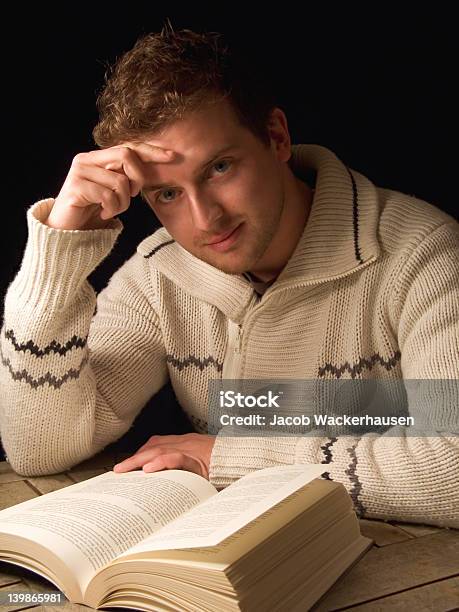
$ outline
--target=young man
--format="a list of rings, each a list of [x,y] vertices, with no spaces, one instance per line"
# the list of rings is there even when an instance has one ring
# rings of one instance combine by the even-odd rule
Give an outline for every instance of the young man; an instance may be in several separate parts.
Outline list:
[[[28,211],[29,239],[21,269],[7,292],[1,343],[1,435],[10,463],[19,474],[38,475],[64,471],[123,436],[147,401],[170,379],[180,405],[195,425],[196,433],[179,436],[153,436],[115,471],[181,468],[199,473],[221,488],[249,471],[276,464],[324,463],[324,477],[344,482],[360,515],[459,526],[457,479],[459,466],[457,403],[459,294],[459,225],[449,216],[423,201],[374,185],[361,174],[346,167],[332,152],[318,145],[291,145],[286,117],[261,79],[254,80],[245,62],[238,63],[217,35],[166,31],[144,37],[118,62],[99,100],[101,119],[93,134],[100,150],[76,155],[59,196],[38,202]],[[408,392],[408,413],[428,407],[432,436],[413,435],[401,425],[379,434],[329,435],[316,429],[299,436],[232,436],[208,434],[208,392],[210,380],[247,379],[361,380],[374,378],[390,382],[405,379],[450,380],[440,402],[432,402],[424,385]],[[123,225],[116,217],[128,208],[131,198],[141,192],[164,227],[143,241],[97,298],[86,278],[111,250]]]

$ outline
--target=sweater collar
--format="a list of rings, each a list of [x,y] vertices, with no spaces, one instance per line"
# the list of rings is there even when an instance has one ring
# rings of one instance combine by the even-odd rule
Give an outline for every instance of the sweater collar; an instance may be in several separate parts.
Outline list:
[[[296,248],[288,262],[276,280],[276,290],[290,285],[309,285],[336,279],[352,273],[376,259],[379,253],[377,234],[379,219],[379,206],[377,190],[373,183],[359,173],[350,169],[331,151],[319,145],[293,145],[291,158],[289,164],[294,174],[300,177],[309,168],[315,169],[317,173],[315,192],[308,220]]]
[[[292,145],[292,156],[288,162],[294,174],[300,179],[312,169],[316,172],[315,192],[308,220],[296,248],[285,267],[265,295],[290,287],[316,284],[343,277],[355,272],[376,259],[379,253],[377,234],[379,211],[377,190],[373,183],[359,173],[346,167],[333,152],[319,145]],[[253,296],[253,287],[243,275],[228,274],[193,256],[175,242],[165,228],[161,228],[139,245],[138,250],[149,262],[151,266],[196,298],[213,304],[234,321],[240,322]]]

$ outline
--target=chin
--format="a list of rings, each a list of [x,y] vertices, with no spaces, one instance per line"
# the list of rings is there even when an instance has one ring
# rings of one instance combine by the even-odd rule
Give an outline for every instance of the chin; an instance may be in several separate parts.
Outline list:
[[[236,257],[232,258],[230,253],[224,254],[220,257],[203,257],[198,254],[194,255],[206,263],[228,274],[241,274],[249,268],[251,262],[247,262],[245,258]]]
[[[228,274],[242,274],[246,270],[246,266],[240,264],[236,262],[212,261],[206,260],[207,263],[212,266]]]
[[[243,267],[239,266],[235,267],[212,264],[210,264],[222,271],[228,274],[239,275],[240,275],[248,269],[244,266]]]

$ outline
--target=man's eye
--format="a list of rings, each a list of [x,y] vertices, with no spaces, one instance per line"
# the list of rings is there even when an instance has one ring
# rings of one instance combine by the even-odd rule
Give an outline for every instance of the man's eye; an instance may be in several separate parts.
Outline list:
[[[172,193],[173,193],[177,190],[171,189],[166,189],[158,193],[156,200],[157,201],[166,202],[170,202],[174,200],[172,199],[167,198],[164,200],[160,200],[161,196],[165,194]]]
[[[231,161],[229,160],[220,160],[213,165],[213,168],[216,168],[223,165],[223,167],[228,167],[231,165]],[[217,174],[222,174],[225,172],[217,172]]]
[[[166,196],[171,193],[174,194],[177,190],[169,188],[158,192],[156,199],[157,202],[166,203],[174,201],[174,197],[172,198]],[[223,171],[217,171],[217,174],[225,174],[232,163],[231,160],[222,160],[215,163],[212,167],[214,169],[223,166]],[[165,199],[163,196],[165,193],[166,195]]]

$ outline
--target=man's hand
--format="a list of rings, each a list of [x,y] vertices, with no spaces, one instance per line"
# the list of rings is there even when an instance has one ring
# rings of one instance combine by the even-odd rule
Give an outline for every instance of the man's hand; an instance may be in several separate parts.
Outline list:
[[[154,178],[152,173],[156,164],[167,163],[171,161],[174,155],[173,151],[164,149],[145,143],[137,143],[135,150],[127,144],[77,154],[74,158],[67,176],[45,223],[51,228],[69,230],[82,230],[99,229],[107,227],[109,220],[129,209],[132,197],[138,195],[145,182]]]
[[[124,472],[137,469],[142,467],[144,472],[153,472],[168,469],[181,469],[195,473],[209,479],[210,458],[215,441],[215,436],[195,433],[189,433],[182,435],[154,435],[133,455],[114,466],[114,472]]]

